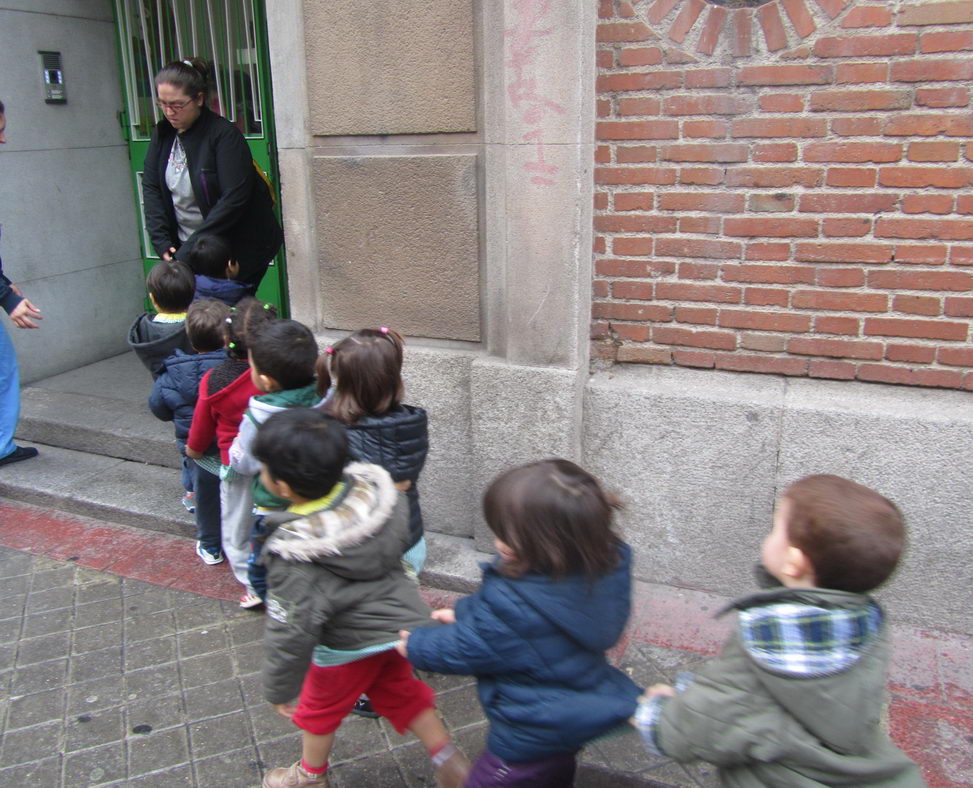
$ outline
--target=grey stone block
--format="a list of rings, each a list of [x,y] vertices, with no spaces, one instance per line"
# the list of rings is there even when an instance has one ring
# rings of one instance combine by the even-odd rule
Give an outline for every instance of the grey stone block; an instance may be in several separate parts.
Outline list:
[[[427,559],[421,578],[424,585],[434,588],[471,594],[478,587],[481,575],[479,564],[490,559],[491,554],[477,551],[473,539],[452,536],[426,531]]]

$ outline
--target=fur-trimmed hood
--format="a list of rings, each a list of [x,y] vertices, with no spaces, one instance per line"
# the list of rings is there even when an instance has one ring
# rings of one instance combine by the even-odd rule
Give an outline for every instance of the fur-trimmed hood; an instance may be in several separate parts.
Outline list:
[[[329,508],[303,516],[286,513],[269,515],[267,521],[274,530],[264,549],[287,560],[316,563],[342,577],[364,580],[381,577],[399,563],[409,541],[408,523],[402,518],[390,518],[399,496],[388,472],[378,465],[351,462],[345,469],[344,481],[347,487]]]

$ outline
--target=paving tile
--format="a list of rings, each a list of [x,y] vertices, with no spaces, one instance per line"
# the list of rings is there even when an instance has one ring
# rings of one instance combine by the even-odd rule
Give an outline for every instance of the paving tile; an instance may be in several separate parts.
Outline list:
[[[417,671],[419,677],[433,688],[437,693],[473,684],[475,684],[475,678],[470,676],[432,673],[427,671]]]
[[[74,603],[74,586],[51,588],[39,591],[31,591],[28,597],[25,611],[28,615],[46,611],[72,607]]]
[[[953,636],[943,638],[940,653],[940,664],[942,683],[946,701],[960,709],[964,708],[968,711],[973,708],[973,642]]]
[[[249,706],[260,704],[265,702],[262,686],[262,677],[260,673],[239,676],[240,684],[245,703]]]
[[[66,699],[66,691],[60,687],[55,689],[14,698],[10,700],[7,722],[7,729],[12,730],[63,718]]]
[[[125,674],[124,678],[127,698],[131,700],[138,699],[142,700],[153,697],[171,694],[179,688],[179,678],[177,664],[173,662],[131,672]]]
[[[34,638],[28,638],[20,640],[17,651],[17,664],[21,666],[67,657],[70,652],[70,632],[59,632]]]
[[[187,718],[185,710],[183,697],[177,694],[155,697],[148,700],[129,700],[126,705],[126,729],[129,735],[139,735],[184,725]]]
[[[168,636],[126,644],[124,650],[124,667],[127,672],[171,662],[176,659],[176,644],[173,636]]]
[[[197,785],[202,786],[254,786],[261,784],[262,772],[258,762],[256,750],[252,747],[222,753],[206,758],[197,758],[194,762]]]
[[[262,670],[264,662],[265,650],[263,642],[255,642],[238,646],[233,651],[233,656],[238,674],[244,675]]]
[[[196,629],[186,632],[180,632],[177,636],[179,654],[180,658],[185,658],[203,655],[218,651],[225,651],[230,645],[221,623],[206,628]],[[252,668],[245,672],[252,672]]]
[[[187,689],[215,682],[233,674],[233,662],[229,654],[224,651],[181,660],[180,667],[182,678],[182,686]]]
[[[60,719],[4,733],[0,748],[0,764],[7,765],[14,765],[32,762],[41,754],[61,751],[62,737],[62,723]]]
[[[249,741],[250,737],[247,715],[242,711],[202,721],[191,723],[188,727],[191,751],[194,758],[208,757],[217,754],[226,749],[228,743],[235,742],[239,743]]]
[[[30,585],[31,594],[35,594],[46,589],[61,588],[67,588],[73,590],[75,583],[75,567],[70,565],[66,566],[61,565],[55,568],[44,571],[33,573]]]
[[[173,603],[169,590],[155,586],[151,586],[136,596],[124,596],[124,616],[129,617],[144,616],[173,609]]]
[[[366,785],[370,788],[398,788],[402,785],[403,779],[399,765],[392,753],[383,752],[366,759],[338,764],[333,770],[333,781],[338,788],[352,788]]]
[[[83,750],[65,755],[63,788],[85,788],[124,779],[127,770],[125,745],[122,741],[105,746]]]
[[[86,713],[120,705],[125,701],[125,689],[123,680],[121,676],[111,676],[105,678],[68,686],[67,691],[68,697],[66,711],[67,715]]]
[[[22,637],[34,637],[63,631],[70,628],[73,622],[73,609],[64,609],[47,612],[24,615]]]
[[[24,764],[0,768],[0,785],[12,788],[19,786],[50,786],[57,785],[56,781],[61,771],[61,756],[54,756]]]
[[[414,742],[410,744],[393,748],[392,753],[405,783],[410,788],[426,788],[434,784],[433,769],[428,754],[420,743]]]
[[[0,620],[0,643],[8,643],[12,641],[16,641],[20,634],[23,621],[22,617],[18,616],[19,617]]]
[[[4,576],[0,577],[0,593],[5,601],[4,607],[7,608],[6,601],[16,596],[25,595],[29,588],[31,579],[30,575],[24,574],[13,576]],[[5,567],[0,563],[0,572],[4,571]]]
[[[263,771],[280,766],[288,766],[301,757],[301,740],[299,732],[295,730],[295,732],[287,736],[257,743],[259,762]]]
[[[288,719],[277,713],[269,703],[265,703],[253,706],[247,708],[256,741],[259,742],[268,741],[299,732],[295,725]]]
[[[128,643],[171,635],[175,633],[175,621],[172,611],[165,611],[142,616],[127,618],[124,623],[124,632],[125,642]]]
[[[76,605],[75,618],[77,627],[84,627],[119,621],[122,617],[122,604],[120,599],[104,599],[98,601]]]
[[[31,554],[6,548],[0,548],[0,574],[8,578],[16,576],[29,574],[33,568],[33,557]]]
[[[187,763],[189,758],[187,735],[184,726],[164,731],[153,731],[145,735],[127,738],[130,778]]]
[[[155,773],[136,778],[131,778],[124,783],[125,788],[194,788],[195,784],[190,764],[164,769]]]
[[[97,712],[81,714],[67,719],[65,725],[65,752],[72,752],[122,740],[125,735],[124,730],[123,709],[115,708]]]
[[[243,710],[245,706],[238,681],[235,677],[200,686],[184,692],[184,701],[188,721],[196,721]]]
[[[16,696],[38,692],[63,686],[67,668],[67,659],[56,660],[15,668],[11,686],[11,695]]]
[[[233,645],[237,646],[252,642],[263,643],[265,620],[263,614],[253,613],[247,617],[227,622],[226,629]]]
[[[459,689],[438,694],[436,698],[436,705],[448,728],[459,728],[477,722],[483,718],[483,713],[477,695],[475,685],[470,685]]]
[[[120,674],[122,667],[122,646],[115,645],[108,648],[93,651],[73,656],[70,660],[69,679],[73,684],[107,676]]]
[[[377,720],[351,715],[344,720],[336,736],[332,758],[336,762],[360,757],[385,751],[387,747],[387,741]]]
[[[85,653],[103,648],[108,644],[122,643],[122,624],[118,621],[108,623],[82,627],[74,629],[72,640],[72,654],[79,654]]]

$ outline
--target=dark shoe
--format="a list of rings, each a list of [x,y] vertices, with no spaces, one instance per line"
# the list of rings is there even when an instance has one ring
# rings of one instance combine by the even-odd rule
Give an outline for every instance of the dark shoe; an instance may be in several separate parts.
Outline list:
[[[353,708],[352,713],[365,718],[378,718],[380,715],[376,712],[367,696],[362,695],[358,700]]]
[[[39,453],[37,449],[32,447],[25,447],[17,446],[11,453],[0,459],[0,466],[14,463],[36,457]]]

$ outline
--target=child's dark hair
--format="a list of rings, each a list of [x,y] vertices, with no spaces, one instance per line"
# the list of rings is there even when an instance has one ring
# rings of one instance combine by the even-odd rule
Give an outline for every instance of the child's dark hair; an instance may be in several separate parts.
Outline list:
[[[619,559],[619,539],[612,530],[612,512],[620,504],[604,492],[597,480],[577,465],[564,459],[547,459],[511,469],[496,478],[485,493],[483,501],[484,516],[491,531],[514,552],[516,558],[504,561],[500,571],[514,578],[529,572],[560,577],[572,574],[583,574],[591,581],[615,568]]]
[[[197,239],[188,255],[188,262],[195,274],[207,276],[217,279],[226,279],[226,269],[231,257],[232,252],[230,244],[224,237],[215,235],[204,235]]]
[[[225,323],[225,335],[228,354],[231,358],[240,359],[246,359],[248,351],[250,339],[253,333],[277,318],[276,308],[270,304],[265,304],[254,298],[244,298],[236,306],[231,308],[229,316]]]
[[[263,326],[249,337],[249,348],[252,364],[258,372],[274,379],[283,391],[305,387],[314,381],[315,368],[318,352],[317,345],[312,332],[305,325],[293,320],[278,320]]]
[[[288,408],[273,415],[259,427],[253,447],[253,456],[266,466],[271,478],[285,482],[302,498],[313,500],[327,495],[341,479],[344,467],[348,460],[347,436],[343,425],[319,411],[311,408]]]
[[[192,303],[188,308],[185,325],[188,338],[195,351],[202,353],[215,351],[224,347],[224,329],[230,310],[226,304],[216,299],[201,299]]]
[[[337,387],[329,403],[330,414],[345,424],[353,424],[363,416],[380,416],[400,404],[405,393],[401,375],[404,341],[397,331],[384,327],[377,329],[362,329],[343,339],[322,354],[316,367],[318,392],[322,397],[331,386],[332,375],[338,380]]]
[[[897,566],[905,545],[905,527],[903,515],[895,504],[872,489],[847,479],[832,475],[812,475],[794,482],[782,494],[791,504],[786,527],[789,543],[803,552],[812,565],[817,587],[861,593],[872,590],[887,580]]]
[[[155,76],[155,85],[170,84],[180,89],[188,96],[193,99],[202,94],[205,98],[208,92],[211,70],[210,66],[206,61],[199,58],[189,58],[173,61],[165,65]]]
[[[161,312],[170,313],[181,313],[186,311],[193,299],[195,292],[195,278],[192,271],[186,263],[179,261],[172,260],[157,262],[150,271],[147,277],[147,289],[154,299],[156,305]]]

